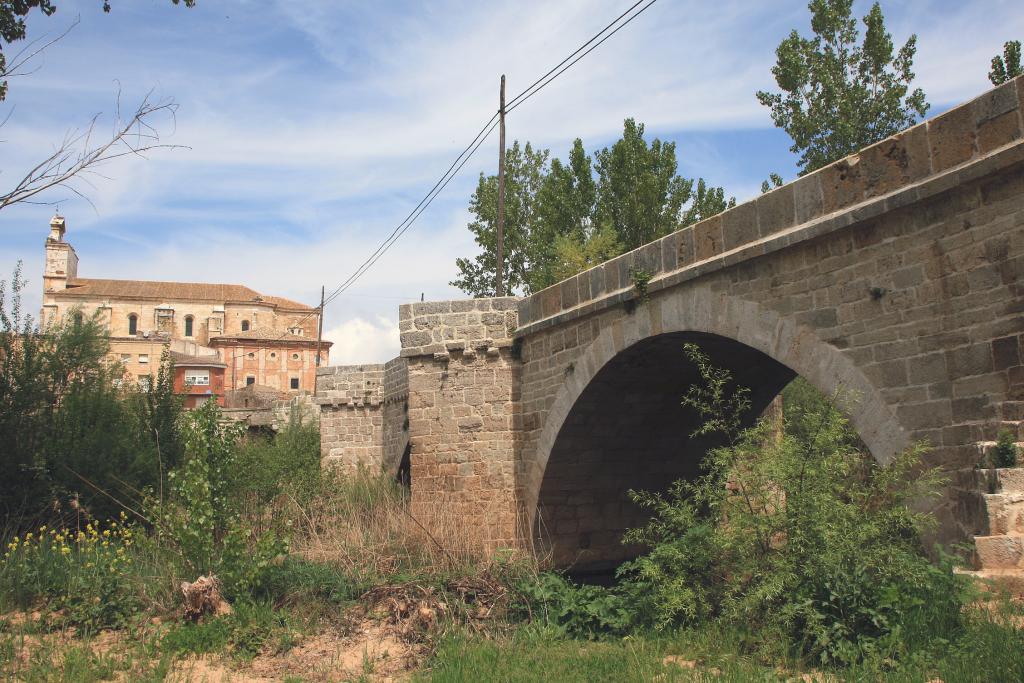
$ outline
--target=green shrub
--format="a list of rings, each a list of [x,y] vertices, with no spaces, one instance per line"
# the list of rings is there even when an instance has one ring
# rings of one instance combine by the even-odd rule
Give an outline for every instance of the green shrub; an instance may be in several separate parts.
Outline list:
[[[277,605],[306,602],[316,602],[324,604],[343,605],[353,601],[371,587],[347,575],[335,566],[305,561],[288,556],[282,563],[267,568],[258,584],[253,587],[252,594],[257,599],[268,600]]]
[[[908,504],[934,494],[942,478],[921,465],[922,447],[911,448],[884,468],[856,447],[858,443],[846,420],[830,403],[799,416],[814,429],[787,430],[777,439],[766,423],[742,430],[743,413],[749,408],[746,390],[735,386],[728,372],[713,367],[696,346],[688,345],[685,350],[700,372],[703,383],[690,389],[682,401],[705,417],[698,434],[717,434],[727,444],[709,452],[700,478],[675,483],[665,495],[633,492],[633,499],[654,514],[650,523],[627,534],[624,542],[648,545],[651,551],[619,569],[623,587],[639,623],[658,628],[716,620],[753,626],[786,642],[800,654],[827,664],[855,662],[879,652],[898,654],[905,628],[926,607],[946,624],[958,625],[965,589],[962,580],[952,574],[952,562],[930,563],[920,539],[934,521],[926,514],[913,512]]]
[[[610,635],[625,635],[633,621],[629,606],[621,595],[604,587],[588,585],[577,585],[557,574],[547,572],[521,580],[516,587],[520,603],[517,611],[521,617],[530,616],[533,621],[549,627],[554,627],[558,632],[570,637],[592,639]]]
[[[269,439],[259,437],[239,442],[236,465],[244,475],[236,478],[233,494],[243,500],[246,506],[257,515],[277,497],[286,491],[302,504],[315,494],[320,475],[320,432],[317,424],[302,424],[297,413],[293,411],[288,423],[282,430]]]
[[[1015,442],[1013,433],[1007,429],[999,431],[996,444],[991,453],[991,460],[994,467],[999,468],[1005,468],[1016,467],[1018,460],[1018,448]]]
[[[20,278],[20,264],[11,280],[9,305],[7,283],[0,280],[0,472],[0,509],[11,533],[27,531],[41,524],[67,524],[69,520],[114,518],[126,501],[135,499],[144,487],[160,488],[161,476],[177,464],[182,449],[176,426],[181,410],[181,398],[173,394],[173,372],[166,355],[153,385],[145,391],[115,389],[113,380],[121,378],[125,368],[108,360],[109,342],[100,319],[74,310],[60,320],[50,320],[41,330],[21,308],[21,295],[26,283]]]
[[[186,446],[185,464],[169,474],[169,496],[165,501],[150,500],[151,516],[156,520],[158,537],[176,551],[192,575],[215,574],[221,581],[229,598],[245,595],[258,581],[273,559],[287,551],[287,544],[272,531],[256,532],[242,521],[237,497],[233,495],[236,478],[244,475],[238,468],[237,453],[242,427],[237,424],[224,424],[218,407],[212,401],[187,414],[183,421],[183,433]]]

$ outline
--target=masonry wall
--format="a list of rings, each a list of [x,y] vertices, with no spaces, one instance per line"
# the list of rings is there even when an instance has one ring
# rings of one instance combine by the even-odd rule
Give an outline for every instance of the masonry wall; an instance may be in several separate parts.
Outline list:
[[[408,360],[402,358],[395,358],[384,365],[383,414],[383,467],[391,476],[396,476],[410,442],[409,435],[408,404],[409,390]]]
[[[337,467],[352,473],[362,468],[376,472],[383,466],[384,438],[383,385],[385,369],[381,364],[367,365],[326,367],[317,370],[318,389],[314,401],[320,408],[321,448],[322,466]]]
[[[399,307],[403,358],[408,360],[409,403],[408,411],[411,452],[412,513],[419,521],[441,533],[467,535],[491,547],[517,544],[517,515],[515,493],[515,444],[518,415],[518,362],[513,356],[511,332],[515,327],[515,298],[506,298],[410,304]]]
[[[977,441],[990,440],[1003,425],[1019,430],[1024,416],[1024,369],[1021,352],[1024,330],[1024,159],[1022,105],[1024,79],[1017,79],[971,102],[748,203],[609,262],[520,302],[518,336],[523,337],[522,424],[518,480],[527,508],[544,484],[545,471],[555,466],[561,425],[571,423],[572,404],[562,397],[579,394],[605,362],[644,339],[687,328],[745,341],[829,392],[843,388],[861,392],[859,406],[850,405],[858,431],[882,462],[914,440],[932,443],[929,463],[954,468],[972,468],[978,456]],[[941,514],[951,541],[971,534],[950,500]],[[628,273],[638,267],[652,274],[647,302],[633,286]]]

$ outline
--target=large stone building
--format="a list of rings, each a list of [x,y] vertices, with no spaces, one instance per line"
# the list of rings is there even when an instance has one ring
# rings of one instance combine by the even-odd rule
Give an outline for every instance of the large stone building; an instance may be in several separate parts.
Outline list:
[[[66,226],[64,217],[53,216],[46,245],[41,326],[69,314],[96,315],[109,332],[112,357],[123,363],[127,377],[144,384],[155,373],[165,348],[181,358],[191,358],[189,378],[194,387],[211,386],[210,395],[224,401],[213,389],[218,378],[203,375],[204,371],[223,376],[223,392],[255,385],[268,387],[282,393],[313,392],[315,379],[319,310],[281,297],[264,295],[242,285],[83,278],[78,276],[78,257],[72,245],[65,240]],[[330,342],[322,341],[319,352],[322,365],[327,363]]]

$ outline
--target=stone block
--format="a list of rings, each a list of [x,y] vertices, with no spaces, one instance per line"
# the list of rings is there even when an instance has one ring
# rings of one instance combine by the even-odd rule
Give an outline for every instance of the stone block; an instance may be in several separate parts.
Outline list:
[[[560,283],[559,287],[560,291],[561,306],[561,310],[567,310],[575,307],[579,302],[579,293],[576,278],[571,278]]]
[[[890,193],[912,182],[927,176],[930,172],[927,125],[921,124],[902,133],[895,135],[867,148],[861,152],[860,156],[865,184],[865,197],[872,197]]]
[[[978,145],[980,153],[985,154],[1021,138],[1022,134],[1020,116],[1018,112],[1014,110],[980,124],[978,130]]]
[[[1018,336],[1010,336],[996,339],[991,342],[992,348],[993,368],[998,371],[1021,365],[1020,341]]]
[[[756,241],[759,237],[758,218],[758,202],[753,201],[741,204],[720,214],[722,222],[723,250],[730,251],[742,245]]]
[[[983,123],[995,120],[1008,113],[1015,111],[1018,107],[1017,85],[1015,80],[1011,80],[985,93],[971,102],[970,106],[974,115],[976,125],[980,127]]]
[[[946,351],[947,366],[952,379],[984,374],[992,371],[993,367],[992,355],[989,343],[977,343]]]
[[[759,233],[762,237],[773,234],[794,225],[796,221],[796,214],[794,192],[794,184],[786,184],[763,195],[756,200],[756,209],[758,216],[758,225]]]
[[[864,180],[861,173],[860,162],[860,157],[855,154],[834,163],[820,170],[824,213],[834,212],[860,202],[864,197]]]
[[[722,215],[720,214],[697,223],[693,227],[695,258],[697,262],[711,258],[723,252]]]
[[[948,378],[946,362],[946,354],[942,352],[933,352],[908,359],[908,373],[910,383],[914,385],[942,382]]]
[[[928,130],[933,170],[937,173],[970,160],[975,153],[976,143],[975,117],[969,104],[951,110],[928,122]]]
[[[823,211],[822,178],[820,173],[814,173],[802,177],[791,183],[794,195],[795,219],[798,225],[812,220],[822,215]]]

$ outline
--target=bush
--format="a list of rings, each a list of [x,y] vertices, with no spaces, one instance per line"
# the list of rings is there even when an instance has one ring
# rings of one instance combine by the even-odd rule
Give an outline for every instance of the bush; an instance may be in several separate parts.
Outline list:
[[[958,625],[965,587],[947,559],[933,566],[921,542],[933,519],[911,510],[908,504],[935,493],[942,479],[922,464],[923,448],[913,447],[884,468],[856,447],[857,441],[844,417],[829,403],[798,416],[814,429],[785,430],[779,439],[766,423],[742,430],[742,415],[749,407],[746,390],[735,386],[728,372],[712,367],[696,346],[687,345],[686,353],[699,369],[704,385],[692,387],[682,401],[706,418],[699,434],[718,434],[727,444],[708,453],[704,474],[692,481],[677,481],[665,495],[632,492],[633,499],[654,514],[650,523],[627,534],[624,542],[646,544],[651,551],[620,569],[624,591],[635,608],[636,621],[656,628],[705,622],[711,618],[750,626],[778,636],[801,654],[827,664],[852,663],[879,653],[898,654],[903,632],[924,608],[946,624]]]
[[[149,505],[160,539],[177,552],[192,576],[215,574],[221,581],[229,598],[244,595],[259,579],[273,559],[287,551],[287,544],[272,531],[258,533],[243,523],[237,497],[232,495],[239,477],[246,475],[238,469],[237,450],[242,427],[237,424],[223,424],[220,410],[214,402],[208,402],[200,408],[187,414],[183,420],[183,434],[186,446],[185,464],[169,474],[169,495],[167,500],[152,499]]]
[[[68,524],[82,518],[98,520],[114,518],[124,502],[134,499],[144,487],[160,488],[161,476],[176,465],[182,447],[175,427],[181,412],[181,399],[173,394],[171,366],[166,356],[153,386],[144,392],[117,390],[113,382],[123,374],[122,365],[108,361],[109,343],[99,320],[76,311],[37,330],[31,317],[21,311],[21,293],[26,283],[21,279],[19,265],[10,284],[11,301],[8,311],[7,283],[0,281],[0,445],[0,513],[5,515],[11,531],[29,530],[41,524]]]
[[[631,607],[620,594],[599,586],[576,585],[557,574],[546,572],[520,581],[516,589],[520,600],[517,611],[520,616],[529,616],[533,621],[555,629],[566,636],[591,640],[610,635],[618,636],[626,634],[632,622]]]

